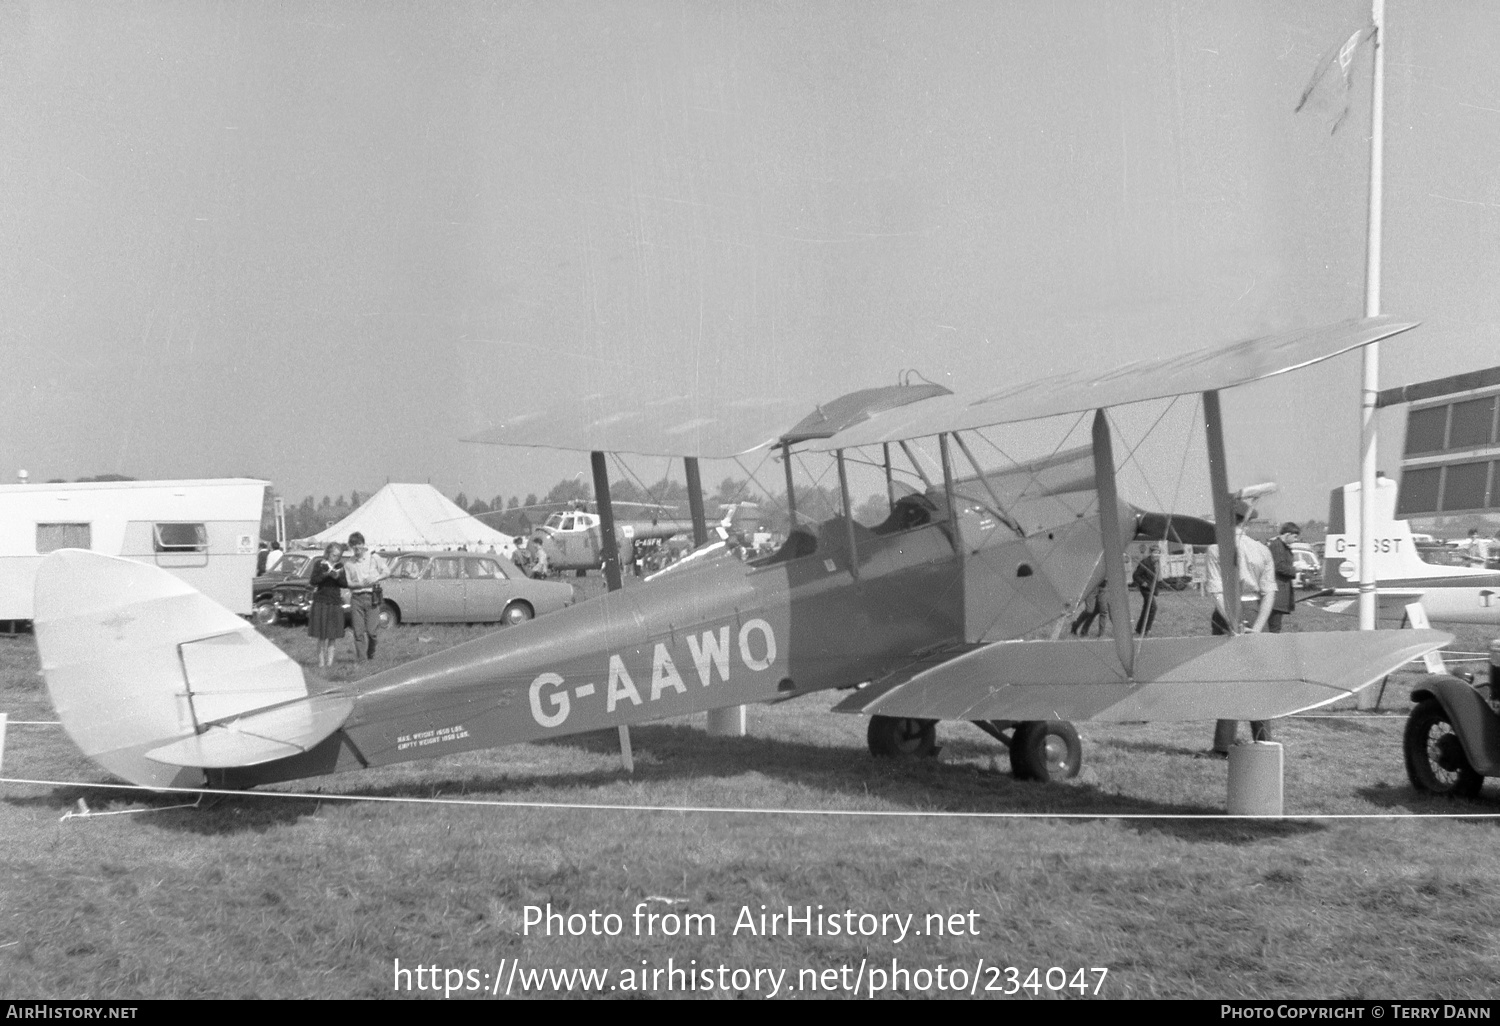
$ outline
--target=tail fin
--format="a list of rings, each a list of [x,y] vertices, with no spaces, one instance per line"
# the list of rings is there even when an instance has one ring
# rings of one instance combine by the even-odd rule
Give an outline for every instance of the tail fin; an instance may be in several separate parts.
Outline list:
[[[1335,553],[1328,543],[1336,537],[1342,538],[1345,534],[1344,486],[1340,486],[1330,491],[1328,523],[1324,551],[1322,555],[1322,583],[1325,590],[1349,587],[1349,579],[1341,571],[1345,561],[1342,553]]]
[[[205,780],[200,767],[256,764],[303,751],[338,728],[353,706],[339,695],[310,698],[301,667],[246,622],[169,573],[150,565],[80,550],[63,549],[49,555],[38,569],[35,586],[34,630],[49,695],[66,732],[87,756],[117,775],[145,787],[198,786]]]

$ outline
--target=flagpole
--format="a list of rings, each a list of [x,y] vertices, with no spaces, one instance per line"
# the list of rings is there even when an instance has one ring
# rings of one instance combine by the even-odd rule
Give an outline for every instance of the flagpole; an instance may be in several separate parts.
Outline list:
[[[1376,400],[1379,387],[1379,342],[1364,346],[1362,353],[1362,390],[1361,394],[1362,444],[1359,553],[1359,625],[1361,630],[1373,630],[1376,625],[1376,585],[1373,567],[1377,445]],[[1373,84],[1372,93],[1365,313],[1368,318],[1380,315],[1380,277],[1382,232],[1384,69],[1384,0],[1371,0],[1371,18],[1373,26]]]

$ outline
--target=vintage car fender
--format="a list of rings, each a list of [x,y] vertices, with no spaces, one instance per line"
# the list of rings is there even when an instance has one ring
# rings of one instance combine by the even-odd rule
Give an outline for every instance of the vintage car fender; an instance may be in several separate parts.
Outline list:
[[[1411,699],[1415,703],[1431,698],[1439,702],[1447,714],[1455,732],[1459,737],[1467,757],[1474,770],[1485,776],[1500,776],[1500,718],[1474,687],[1462,680],[1449,676],[1436,676],[1413,689]]]

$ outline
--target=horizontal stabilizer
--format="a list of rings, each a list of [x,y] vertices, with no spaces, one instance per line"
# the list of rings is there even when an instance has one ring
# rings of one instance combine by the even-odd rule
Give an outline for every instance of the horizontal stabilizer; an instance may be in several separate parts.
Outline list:
[[[254,765],[299,754],[308,750],[339,728],[353,710],[353,701],[345,696],[329,694],[316,696],[238,717],[225,723],[213,724],[205,731],[146,752],[145,758],[175,766],[222,768]]]
[[[1133,679],[1126,675],[1111,640],[1003,643],[986,646],[918,674],[901,686],[871,697],[858,711],[888,716],[964,720],[1181,721],[1211,719],[1270,719],[1314,708],[1353,694],[1408,662],[1453,640],[1450,634],[1428,630],[1304,633],[1148,639],[1139,646]]]
[[[144,754],[193,737],[209,724],[308,698],[308,691],[300,666],[238,616],[197,592],[183,580],[155,566],[81,550],[65,549],[50,553],[39,566],[35,581],[34,622],[37,645],[49,695],[66,732],[84,753],[111,772],[142,786],[196,786],[204,775],[146,758]]]

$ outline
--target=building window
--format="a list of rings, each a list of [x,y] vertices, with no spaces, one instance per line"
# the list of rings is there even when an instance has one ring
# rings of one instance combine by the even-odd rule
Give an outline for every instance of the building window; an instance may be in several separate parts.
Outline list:
[[[91,525],[87,523],[37,523],[36,528],[36,550],[39,555],[66,548],[91,549]]]
[[[206,553],[208,546],[206,526],[201,523],[161,523],[154,525],[154,548],[157,553]]]
[[[1493,428],[1495,397],[1487,397],[1453,404],[1449,431],[1448,448],[1469,448],[1488,445],[1493,441]]]
[[[1405,451],[1407,455],[1439,451],[1445,448],[1446,438],[1448,406],[1444,405],[1419,410],[1415,409],[1409,411]]]

